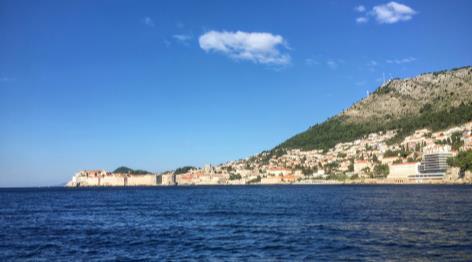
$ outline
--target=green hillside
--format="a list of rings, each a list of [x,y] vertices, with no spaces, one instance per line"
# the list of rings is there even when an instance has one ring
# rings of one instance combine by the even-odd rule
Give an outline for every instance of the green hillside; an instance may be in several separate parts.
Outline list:
[[[320,124],[316,124],[304,132],[298,134],[279,145],[274,149],[290,149],[297,148],[305,150],[320,149],[328,149],[339,143],[353,141],[370,133],[395,129],[399,132],[390,142],[398,142],[417,129],[428,128],[434,131],[439,130],[467,122],[472,120],[472,66],[461,68],[425,74],[410,79],[395,79],[380,87],[372,94],[354,105],[342,113],[335,116]]]

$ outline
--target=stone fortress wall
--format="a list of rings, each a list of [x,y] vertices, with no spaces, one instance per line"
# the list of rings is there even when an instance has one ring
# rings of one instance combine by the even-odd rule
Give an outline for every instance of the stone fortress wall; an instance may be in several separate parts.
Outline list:
[[[157,176],[156,174],[131,174],[109,173],[105,171],[101,170],[87,170],[85,171],[81,171],[75,174],[71,181],[68,182],[66,186],[71,187],[82,187],[105,186],[154,186],[158,185]]]

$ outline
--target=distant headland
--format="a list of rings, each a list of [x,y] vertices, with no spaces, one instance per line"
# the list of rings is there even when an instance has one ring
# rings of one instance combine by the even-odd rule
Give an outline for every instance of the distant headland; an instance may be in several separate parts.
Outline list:
[[[472,183],[472,67],[468,66],[460,68],[425,74],[406,79],[393,79],[384,83],[374,92],[341,113],[296,135],[272,149],[244,159],[232,161],[214,166],[209,165],[202,168],[188,166],[162,173],[157,173],[121,167],[111,172],[103,170],[86,170],[78,172],[66,185],[70,187],[99,186],[239,185],[260,184],[395,184],[440,183],[456,184]]]

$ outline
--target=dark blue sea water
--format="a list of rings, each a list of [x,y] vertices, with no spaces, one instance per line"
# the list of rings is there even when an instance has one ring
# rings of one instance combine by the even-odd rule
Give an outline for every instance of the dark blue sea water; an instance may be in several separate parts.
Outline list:
[[[246,260],[314,260],[318,261],[347,260],[435,260],[439,261],[472,260],[472,186],[246,186],[209,187],[110,188],[72,189],[61,188],[39,189],[0,189],[0,261],[11,260]]]

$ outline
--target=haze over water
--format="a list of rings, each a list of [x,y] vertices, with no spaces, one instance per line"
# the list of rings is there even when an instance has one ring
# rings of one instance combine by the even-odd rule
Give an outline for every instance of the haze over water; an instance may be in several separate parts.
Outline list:
[[[132,188],[81,188],[0,189],[0,260],[102,260],[106,259],[179,260],[187,259],[246,260],[336,260],[343,259],[366,260],[410,260],[467,261],[472,259],[472,217],[472,186],[291,186],[204,187]]]

